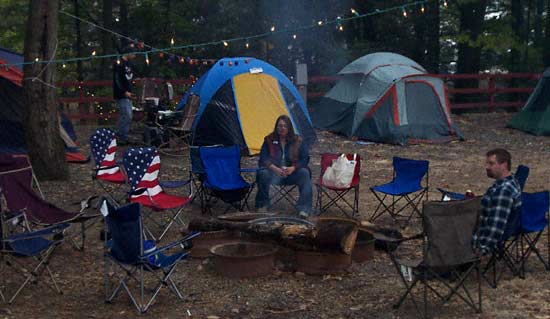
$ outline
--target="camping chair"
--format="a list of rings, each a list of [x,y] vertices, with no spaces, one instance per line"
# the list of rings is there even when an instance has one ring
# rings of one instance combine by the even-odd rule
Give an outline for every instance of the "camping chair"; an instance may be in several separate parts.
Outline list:
[[[418,314],[424,318],[429,316],[428,305],[428,292],[444,304],[454,297],[461,300],[478,314],[482,312],[481,278],[480,274],[479,259],[474,252],[472,246],[472,235],[477,226],[479,214],[480,197],[459,201],[435,202],[426,202],[423,207],[422,217],[423,233],[419,235],[403,239],[391,238],[378,232],[373,235],[388,246],[398,244],[397,250],[386,249],[405,287],[405,292],[394,306],[395,310],[401,308],[408,296]],[[473,287],[468,280],[472,274],[476,274],[475,284],[477,292],[477,297],[474,293]],[[422,250],[420,259],[414,252]],[[421,294],[421,300],[417,294]]]
[[[397,157],[393,157],[393,180],[389,183],[372,187],[370,189],[375,196],[379,203],[375,211],[369,221],[374,221],[386,212],[389,213],[393,220],[403,228],[406,227],[415,213],[421,216],[421,212],[418,207],[424,197],[428,200],[429,179],[429,162],[425,160],[415,160]],[[390,204],[386,204],[385,200],[390,195],[392,200]],[[405,218],[405,221],[402,225],[398,219]],[[404,199],[404,204],[398,207],[400,201]],[[421,186],[425,175],[425,186]],[[410,212],[406,213],[409,208]],[[382,198],[379,194],[383,194]]]
[[[548,252],[547,259],[543,258],[537,246],[537,244],[544,231],[548,226],[548,219],[550,200],[550,194],[547,190],[542,192],[532,193],[522,193],[522,208],[520,244],[522,249],[521,256],[521,276],[523,279],[525,272],[525,265],[532,252],[536,255],[538,259],[544,266],[546,270],[550,270],[550,252]],[[547,248],[550,247],[550,233],[547,232]]]
[[[504,231],[494,250],[490,255],[489,258],[482,271],[483,276],[491,288],[497,288],[499,282],[506,270],[509,270],[513,276],[520,276],[522,256],[521,253],[520,241],[521,233],[521,212],[517,213],[511,213],[506,224]]]
[[[203,147],[199,148],[201,162],[204,169],[205,179],[202,183],[203,189],[201,193],[201,205],[203,213],[211,213],[211,203],[213,198],[218,198],[229,205],[225,211],[226,212],[232,207],[240,211],[249,206],[247,200],[254,187],[255,184],[246,182],[241,175],[240,160],[240,145],[236,145],[228,147]]]
[[[46,270],[50,278],[51,284],[45,283],[50,288],[60,294],[62,293],[52,272],[49,266],[54,251],[63,241],[62,233],[70,225],[65,223],[52,226],[34,231],[28,230],[21,232],[12,232],[8,229],[11,224],[11,220],[6,220],[7,215],[0,213],[2,231],[0,254],[2,269],[3,286],[7,287],[9,282],[17,282],[14,277],[10,276],[6,269],[10,268],[16,276],[20,276],[24,279],[21,283],[17,283],[18,287],[8,301],[9,304],[13,303],[22,290],[26,287],[28,283],[37,283]],[[0,297],[3,301],[7,301],[4,294],[0,289]]]
[[[187,103],[181,112],[167,111],[158,111],[155,123],[160,129],[165,140],[158,146],[159,152],[171,156],[185,156],[184,152],[189,146],[189,140],[191,136],[192,125],[198,112],[198,109],[200,105],[200,98],[196,95],[192,94],[187,98]]]
[[[114,189],[108,185],[115,185],[120,186],[126,183],[126,177],[116,161],[117,143],[115,133],[109,129],[103,128],[95,131],[95,132],[90,138],[90,145],[95,164],[95,167],[92,176],[93,181],[97,183],[111,199],[117,201],[117,199],[112,196],[113,192],[119,188]]]
[[[297,198],[293,194],[297,189],[297,185],[293,184],[280,184],[271,184],[270,187],[274,194],[271,197],[269,208],[270,209],[278,203],[282,201],[287,201],[293,208],[297,202]]]
[[[212,146],[190,146],[189,152],[190,158],[190,164],[191,168],[189,177],[192,183],[193,191],[193,196],[192,201],[196,198],[201,198],[203,190],[203,183],[206,179],[206,175],[200,156],[200,148],[219,147],[223,145],[214,145]]]
[[[167,286],[181,301],[183,297],[171,276],[177,266],[188,254],[187,250],[191,247],[191,240],[200,233],[193,233],[179,240],[162,247],[156,248],[154,241],[146,239],[144,232],[139,203],[133,203],[117,208],[105,200],[102,205],[101,211],[105,218],[106,230],[112,238],[106,242],[105,265],[105,301],[111,303],[120,291],[124,289],[139,313],[145,313],[156,299],[162,287]],[[149,300],[145,300],[145,273],[151,274],[159,281],[153,290]],[[118,282],[112,291],[111,288],[109,274],[113,263],[120,272],[117,278]],[[135,296],[130,289],[130,280],[139,283],[139,296]],[[165,255],[169,249],[178,249],[178,251],[170,255]]]
[[[85,249],[86,230],[90,228],[100,215],[88,211],[95,196],[90,196],[78,203],[80,205],[80,209],[78,213],[68,212],[46,201],[34,191],[32,185],[35,179],[31,164],[27,157],[8,154],[0,154],[0,185],[1,193],[6,201],[8,210],[7,214],[17,215],[24,212],[27,220],[32,224],[40,226],[50,226],[63,223],[80,224],[80,230],[75,230],[67,234],[74,247],[78,250]],[[80,236],[80,243],[75,239]]]
[[[160,168],[160,158],[155,148],[129,148],[124,155],[123,162],[130,184],[131,190],[129,196],[129,202],[135,203],[139,203],[155,212],[160,212],[164,211],[173,213],[168,218],[168,223],[164,223],[156,220],[152,214],[149,214],[145,217],[161,229],[161,233],[157,238],[150,229],[145,225],[145,229],[153,239],[161,240],[175,222],[183,226],[181,215],[184,208],[191,200],[192,196],[187,196],[183,197],[167,194],[162,187],[175,188],[187,185],[190,181],[185,181],[169,183],[168,182],[160,183],[158,179]]]
[[[527,179],[529,175],[529,167],[523,165],[519,165],[516,170],[514,175],[520,186],[521,190],[523,190]],[[466,198],[466,195],[463,193],[454,192],[446,190],[441,188],[436,189],[441,192],[442,195],[441,200],[461,200]]]
[[[338,158],[339,154],[324,153],[321,157],[321,171],[319,181],[316,183],[318,192],[317,201],[317,207],[320,214],[324,213],[330,206],[335,206],[347,215],[346,206],[351,209],[351,214],[353,218],[358,213],[359,191],[360,177],[360,170],[361,160],[359,155],[355,156],[356,164],[353,178],[349,187],[343,188],[338,188],[325,185],[322,179],[327,168],[331,166],[334,160]],[[353,190],[353,203],[350,203],[345,196]],[[354,159],[354,154],[347,154],[348,161]],[[328,203],[323,203],[323,194],[328,198]],[[337,203],[341,200],[345,206],[343,207]]]

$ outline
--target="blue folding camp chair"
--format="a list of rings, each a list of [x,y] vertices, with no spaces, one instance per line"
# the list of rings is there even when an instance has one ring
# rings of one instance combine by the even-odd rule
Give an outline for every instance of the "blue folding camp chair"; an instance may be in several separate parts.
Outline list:
[[[181,301],[183,297],[171,276],[174,272],[179,262],[183,260],[188,254],[188,249],[191,248],[192,239],[199,235],[198,231],[158,249],[152,240],[145,239],[139,203],[133,203],[117,208],[104,199],[101,209],[106,221],[107,231],[112,238],[106,242],[105,265],[105,282],[106,302],[111,303],[120,291],[124,289],[136,308],[141,313],[145,313],[155,300],[163,286],[167,286]],[[152,291],[150,298],[146,301],[144,273],[151,273],[159,282]],[[110,286],[109,273],[112,263],[121,271],[116,287],[111,291]],[[130,280],[136,281],[139,285],[139,297],[134,296],[129,285]],[[178,249],[178,251],[170,255],[164,254],[171,249]]]
[[[51,284],[44,282],[50,288],[60,294],[62,293],[49,266],[52,255],[54,251],[63,241],[62,232],[69,227],[69,223],[64,223],[34,231],[8,233],[4,219],[4,215],[2,212],[2,235],[0,251],[3,265],[12,269],[15,275],[21,276],[24,279],[7,302],[11,304],[25,287],[30,283],[36,283],[40,279],[45,270],[51,279]],[[14,282],[16,277],[12,276],[6,271],[2,269],[2,276],[4,280],[4,286],[7,286],[6,281]],[[0,296],[4,301],[6,300],[4,295],[0,290]]]
[[[240,162],[240,145],[236,145],[228,147],[201,147],[199,151],[202,165],[204,169],[205,179],[202,184],[203,190],[201,193],[201,205],[203,213],[211,212],[212,198],[218,198],[229,205],[225,211],[226,212],[232,207],[240,211],[248,206],[247,200],[254,186],[254,183],[249,183],[245,181],[241,175]]]
[[[521,271],[520,275],[524,278],[525,270],[525,265],[532,252],[536,255],[538,259],[544,266],[546,270],[550,270],[550,251],[548,254],[546,259],[542,257],[541,253],[537,247],[537,243],[542,236],[543,231],[549,226],[548,219],[550,200],[550,194],[547,190],[542,192],[532,193],[522,193],[522,205],[521,228],[521,238],[520,236],[522,250],[521,263]],[[550,247],[550,234],[547,232],[547,247]]]
[[[520,186],[521,190],[523,190],[530,171],[529,167],[523,165],[519,165],[514,175]],[[436,189],[441,192],[442,196],[441,200],[461,200],[466,198],[466,195],[463,193],[453,192],[440,188]]]
[[[374,221],[386,212],[389,213],[393,220],[402,227],[406,227],[415,213],[421,217],[421,213],[418,207],[424,197],[428,201],[429,177],[429,161],[423,160],[415,160],[397,157],[393,157],[393,180],[389,183],[372,187],[370,189],[379,202],[375,211],[369,221]],[[388,196],[391,196],[392,201],[387,205],[385,201]],[[421,184],[425,175],[425,187]],[[405,200],[403,204],[400,204],[401,200]]]
[[[484,267],[482,272],[483,276],[489,285],[493,288],[497,288],[499,282],[506,268],[510,271],[514,277],[520,275],[521,257],[521,250],[519,245],[520,241],[519,241],[521,230],[521,211],[519,212],[512,212],[509,216],[503,233],[495,248]]]

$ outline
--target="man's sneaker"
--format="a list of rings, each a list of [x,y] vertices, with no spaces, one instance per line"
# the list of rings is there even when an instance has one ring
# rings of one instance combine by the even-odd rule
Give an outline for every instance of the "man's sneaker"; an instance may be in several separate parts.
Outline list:
[[[309,218],[309,214],[308,213],[304,211],[300,211],[298,214],[299,217],[305,219]]]
[[[268,212],[267,206],[265,206],[263,207],[257,208],[256,212],[260,214],[267,214]]]

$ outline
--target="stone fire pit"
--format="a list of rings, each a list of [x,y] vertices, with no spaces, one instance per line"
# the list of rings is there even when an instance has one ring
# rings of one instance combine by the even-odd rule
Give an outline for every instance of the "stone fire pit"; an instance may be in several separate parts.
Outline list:
[[[274,269],[275,259],[275,254],[278,248],[272,244],[252,242],[240,241],[238,242],[224,243],[212,247],[210,251],[214,259],[214,265],[217,272],[225,277],[236,278],[243,278],[258,277],[268,275],[272,273]]]

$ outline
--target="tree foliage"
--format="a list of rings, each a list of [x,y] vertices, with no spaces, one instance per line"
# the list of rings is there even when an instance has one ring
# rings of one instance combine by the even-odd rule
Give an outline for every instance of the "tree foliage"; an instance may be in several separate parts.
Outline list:
[[[152,54],[149,67],[138,62],[140,75],[170,78],[178,78],[201,74],[210,66],[201,64],[179,63],[178,57],[188,57],[192,59],[216,59],[226,56],[252,56],[267,60],[291,75],[296,62],[308,62],[310,74],[333,74],[353,59],[372,52],[389,51],[406,55],[419,62],[432,72],[452,72],[459,70],[474,72],[487,70],[528,71],[538,72],[550,63],[549,53],[550,23],[550,0],[432,0],[423,5],[406,7],[407,17],[399,7],[411,2],[404,0],[372,1],[348,0],[251,1],[247,0],[134,0],[62,0],[60,4],[59,25],[59,47],[56,58],[70,58],[90,55],[94,50],[99,54],[115,54],[117,48],[126,44],[127,40],[84,22],[78,22],[62,12],[74,13],[77,5],[79,18],[158,48],[170,48],[170,40],[175,39],[175,45],[203,43],[234,38],[244,38],[227,46],[219,44]],[[4,17],[0,22],[1,46],[22,53],[26,15],[26,1],[0,0],[0,11]],[[108,69],[112,63],[91,59],[82,63],[79,70],[74,62],[59,71],[63,79],[95,80],[111,76]],[[264,38],[247,40],[247,37],[269,31],[273,25],[278,30],[302,26],[351,15],[351,7],[360,13],[380,13],[342,24],[343,31],[339,30],[339,25],[320,26],[291,33],[276,33]],[[474,33],[467,24],[477,15],[479,23]],[[472,57],[472,61],[461,59],[460,55]],[[392,6],[398,9],[388,12],[384,11]],[[78,41],[76,35],[79,29],[81,37]]]

